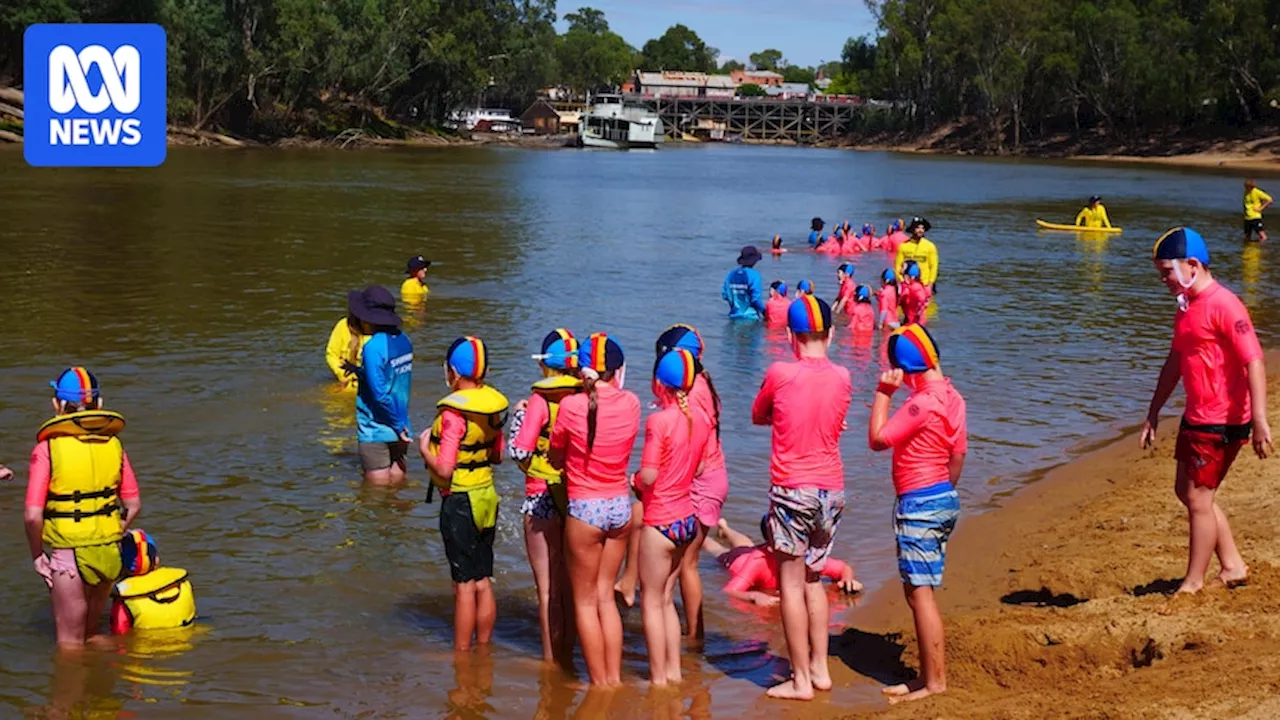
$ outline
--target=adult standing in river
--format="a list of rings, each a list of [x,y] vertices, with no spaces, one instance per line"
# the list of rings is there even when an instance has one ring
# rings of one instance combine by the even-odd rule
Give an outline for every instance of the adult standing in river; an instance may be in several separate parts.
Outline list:
[[[909,238],[900,245],[896,253],[895,268],[901,279],[904,263],[909,260],[914,260],[920,268],[920,282],[930,289],[931,294],[936,294],[936,284],[939,265],[937,247],[924,236],[931,229],[931,225],[927,219],[918,216],[912,218],[907,228]]]
[[[760,320],[764,315],[766,307],[761,274],[753,268],[761,259],[761,254],[755,246],[750,245],[743,247],[737,260],[739,267],[729,272],[725,279],[722,290],[722,296],[729,304],[729,317],[735,319]]]
[[[362,361],[358,369],[358,389],[356,399],[359,451],[365,482],[376,485],[398,485],[404,481],[406,474],[406,453],[412,434],[408,411],[411,382],[413,352],[410,340],[400,331],[401,319],[395,312],[395,298],[382,286],[371,286],[362,291],[351,291],[348,296],[349,312],[360,322],[362,335],[369,336],[362,353]]]

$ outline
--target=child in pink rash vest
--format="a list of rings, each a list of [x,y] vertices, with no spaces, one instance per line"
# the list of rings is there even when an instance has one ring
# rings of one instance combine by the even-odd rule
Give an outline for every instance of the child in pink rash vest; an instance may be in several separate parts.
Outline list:
[[[652,684],[656,687],[683,681],[680,666],[681,628],[673,597],[686,552],[702,534],[692,495],[693,478],[705,455],[706,444],[712,435],[712,421],[701,408],[692,406],[688,396],[702,367],[692,352],[684,348],[675,348],[662,355],[655,365],[652,389],[661,409],[647,417],[640,472],[633,479],[643,505],[643,527],[639,552],[641,597],[643,624]]]
[[[770,285],[769,299],[766,303],[765,316],[765,324],[770,327],[781,327],[786,325],[786,313],[791,301],[787,296],[788,290],[786,283],[780,280],[775,280]]]
[[[892,269],[885,269],[882,274],[882,285],[878,296],[879,306],[879,311],[876,324],[880,327],[896,328],[899,324],[899,306],[898,287],[896,279],[896,275]]]
[[[761,520],[761,530],[766,540],[758,545],[748,536],[730,527],[725,519],[720,521],[716,538],[707,538],[703,547],[730,573],[730,580],[722,589],[730,597],[760,606],[769,607],[778,605],[778,556],[770,547],[768,537],[768,515]],[[835,558],[829,558],[819,576],[830,581],[846,593],[855,594],[863,591],[863,585],[857,580],[853,567]]]
[[[875,328],[876,320],[876,311],[873,307],[870,288],[864,285],[858,285],[855,290],[853,306],[850,310],[851,320],[849,324],[850,329],[856,332],[869,332]]]
[[[915,700],[946,690],[943,624],[935,596],[943,578],[948,540],[957,523],[961,504],[955,488],[961,475],[967,453],[966,403],[941,370],[937,345],[926,329],[918,325],[907,325],[894,332],[885,346],[893,369],[882,374],[873,401],[868,431],[869,448],[874,451],[893,450],[892,475],[896,498],[894,516],[899,572],[915,622],[921,667],[917,680],[882,689],[892,702]],[[904,383],[912,392],[905,402],[890,418],[891,397]]]
[[[852,394],[850,371],[831,362],[827,355],[831,340],[832,309],[817,297],[805,296],[794,301],[788,313],[788,326],[795,362],[777,362],[770,366],[752,407],[752,423],[772,426],[771,480],[769,519],[771,546],[779,555],[779,583],[781,594],[782,621],[793,677],[767,690],[771,698],[807,700],[832,687],[828,661],[828,626],[830,614],[826,596],[818,585],[844,509],[844,471],[839,444]]]
[[[1225,510],[1217,505],[1216,496],[1239,452],[1249,445],[1261,460],[1274,453],[1267,411],[1267,376],[1265,358],[1248,310],[1238,297],[1212,277],[1209,251],[1203,237],[1190,227],[1175,227],[1162,235],[1153,246],[1152,260],[1161,280],[1177,303],[1171,346],[1154,391],[1139,442],[1144,449],[1154,443],[1162,409],[1181,380],[1186,396],[1183,414],[1176,435],[1174,457],[1177,462],[1175,494],[1187,510],[1189,545],[1186,573],[1177,592],[1198,593],[1203,587],[1215,553],[1221,569],[1215,580],[1230,589],[1247,583],[1249,569],[1237,548]]]
[[[931,295],[929,288],[922,283],[918,264],[911,260],[904,262],[900,288],[900,300],[905,318],[905,324],[914,324],[925,325],[927,308]]]

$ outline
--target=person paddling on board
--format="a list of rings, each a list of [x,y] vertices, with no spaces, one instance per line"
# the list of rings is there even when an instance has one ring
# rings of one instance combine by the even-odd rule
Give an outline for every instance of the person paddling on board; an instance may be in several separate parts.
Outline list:
[[[1249,179],[1244,182],[1244,239],[1247,243],[1252,240],[1253,235],[1256,234],[1259,242],[1265,242],[1267,238],[1262,221],[1262,213],[1271,206],[1273,201],[1271,196],[1257,187],[1253,180]]]
[[[79,648],[99,634],[99,626],[113,586],[124,570],[119,542],[138,515],[142,505],[136,476],[118,436],[126,424],[121,415],[103,409],[98,379],[82,366],[66,369],[52,385],[54,417],[40,427],[31,457],[24,513],[26,535],[34,568],[49,589],[58,644],[62,648]]]
[[[737,260],[739,267],[729,272],[726,277],[722,289],[722,298],[729,303],[729,317],[735,319],[759,320],[764,316],[766,308],[761,274],[753,268],[761,260],[761,254],[755,246],[750,245],[743,247]]]
[[[929,289],[931,294],[936,293],[935,285],[937,280],[939,267],[937,248],[924,234],[932,229],[929,221],[919,216],[912,218],[907,227],[910,237],[897,248],[895,266],[900,272],[907,261],[914,260],[920,268],[920,281]]]
[[[1076,217],[1074,224],[1079,227],[1094,228],[1112,228],[1105,206],[1101,202],[1101,196],[1094,195],[1089,198],[1088,205],[1081,210]]]
[[[788,252],[783,246],[783,242],[780,235],[775,235],[771,242],[771,253],[776,256]]]

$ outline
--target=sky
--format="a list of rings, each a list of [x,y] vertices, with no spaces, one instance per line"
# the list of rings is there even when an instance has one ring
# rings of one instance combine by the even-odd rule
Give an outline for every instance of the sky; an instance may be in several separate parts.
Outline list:
[[[790,64],[809,66],[839,59],[846,38],[875,33],[875,21],[862,0],[715,0],[557,0],[557,13],[562,16],[587,5],[604,12],[611,28],[638,49],[648,40],[659,36],[671,25],[684,24],[698,34],[707,44],[720,50],[720,62],[732,57],[746,63],[749,54],[770,48],[779,49]]]

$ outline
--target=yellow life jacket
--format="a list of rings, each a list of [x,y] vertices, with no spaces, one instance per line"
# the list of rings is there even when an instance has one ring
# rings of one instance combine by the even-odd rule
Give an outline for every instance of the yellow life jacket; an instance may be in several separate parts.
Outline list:
[[[540,430],[535,446],[535,450],[525,470],[528,475],[545,481],[549,484],[557,484],[563,481],[562,473],[550,465],[547,456],[551,433],[557,419],[560,402],[566,397],[580,391],[582,386],[581,379],[566,375],[553,375],[533,383],[532,391],[546,400],[549,411],[549,419]]]
[[[186,570],[172,567],[160,567],[144,575],[128,578],[115,584],[114,594],[123,604],[134,629],[144,630],[176,628],[191,625],[196,615],[196,606],[192,587]]]
[[[117,413],[101,410],[91,410],[55,417],[44,423],[38,431],[37,440],[48,443],[51,475],[44,512],[43,540],[54,548],[76,548],[117,542],[124,535],[118,493],[122,478],[123,448],[116,435],[124,428],[124,418]]]
[[[457,410],[466,420],[466,431],[460,445],[454,472],[451,479],[447,480],[431,473],[431,481],[440,488],[447,488],[452,492],[466,492],[493,486],[492,454],[507,418],[508,399],[499,392],[488,385],[477,388],[458,390],[438,401],[437,407]],[[443,414],[438,414],[432,426],[428,447],[433,453],[438,452],[441,439]]]

